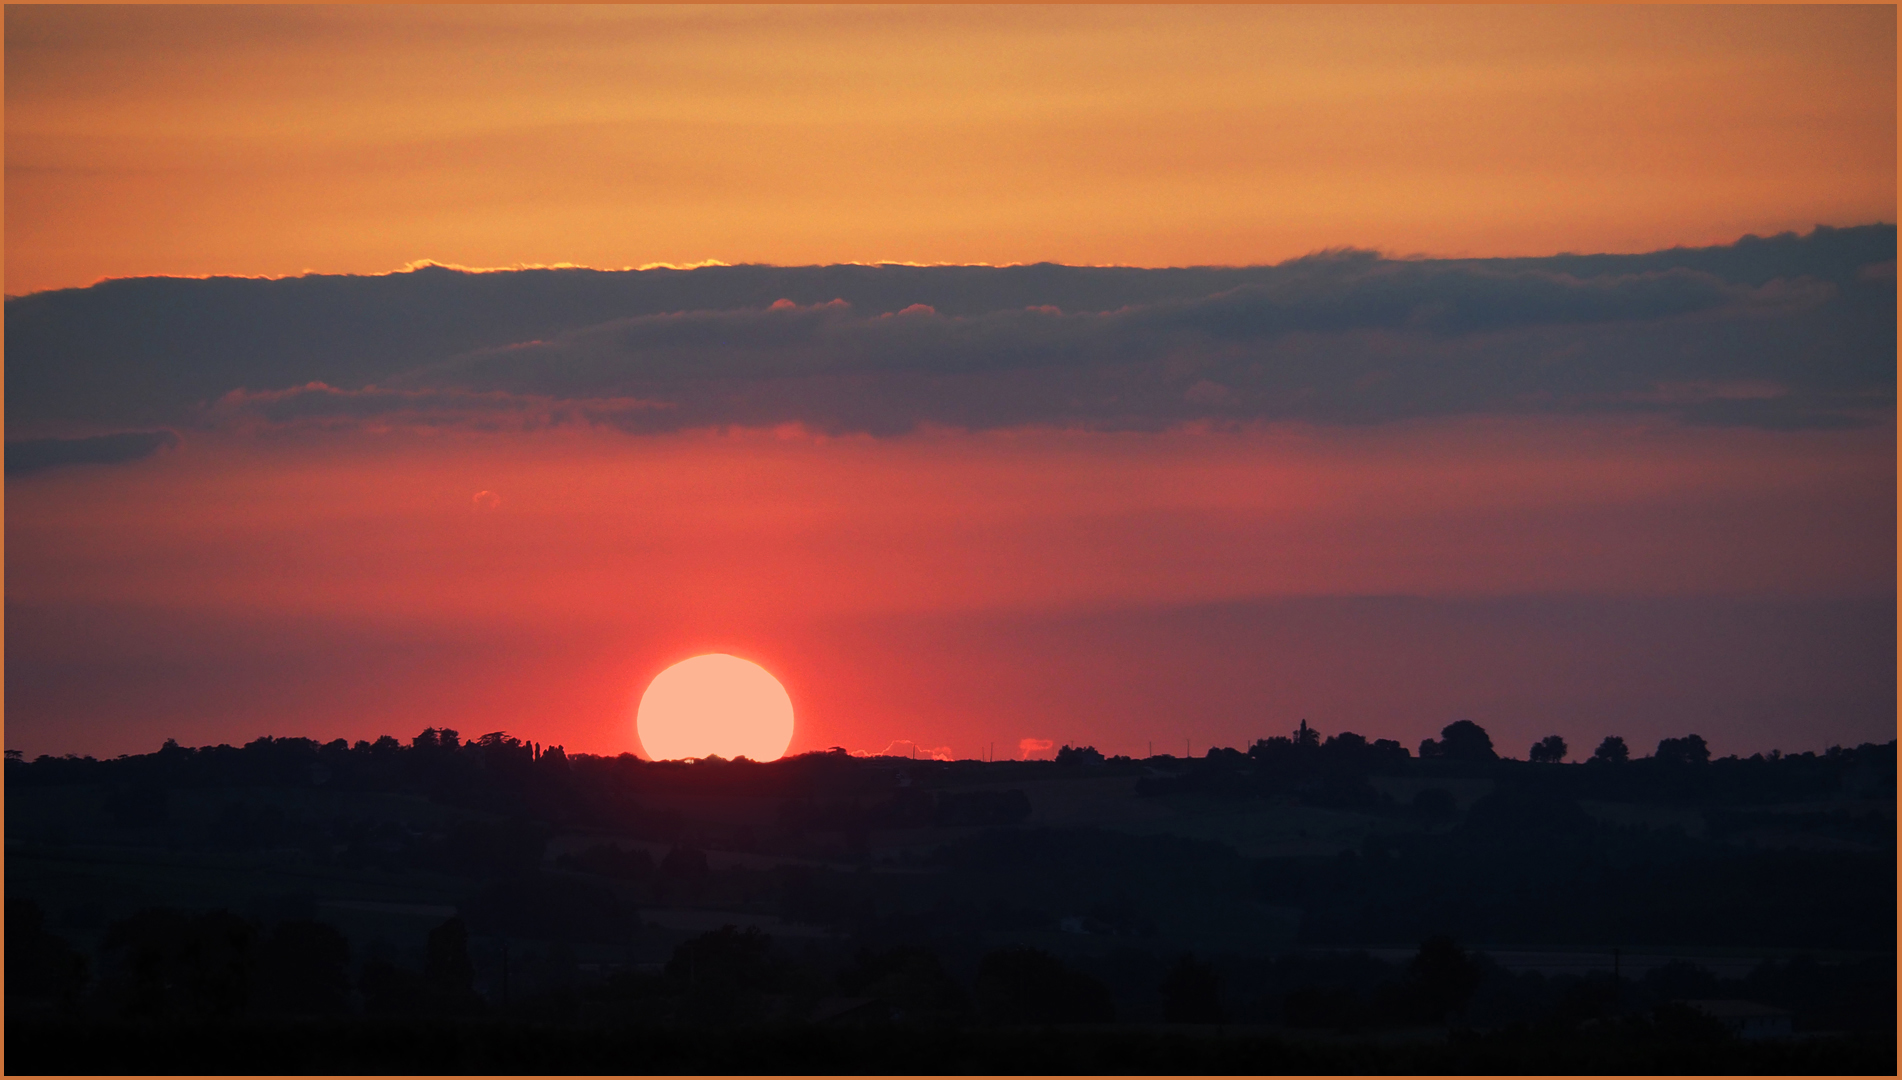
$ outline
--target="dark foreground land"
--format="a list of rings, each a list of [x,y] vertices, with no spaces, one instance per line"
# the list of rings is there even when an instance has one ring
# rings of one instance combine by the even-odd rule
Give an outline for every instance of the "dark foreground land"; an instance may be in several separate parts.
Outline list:
[[[1893,1073],[1895,1068],[1895,744],[1713,761],[1693,736],[1635,758],[1611,744],[1587,764],[1501,760],[1476,725],[1453,725],[1421,755],[1345,733],[1323,740],[1304,725],[1291,736],[1196,758],[1108,759],[1068,747],[1057,762],[929,762],[816,753],[776,762],[655,763],[545,751],[499,733],[464,743],[452,731],[352,745],[287,739],[121,758],[7,761],[6,1070],[10,1072],[1427,1073]]]
[[[972,1030],[774,1028],[737,1031],[712,1029],[601,1029],[468,1022],[419,1024],[362,1023],[334,1024],[154,1027],[9,1024],[7,1068],[13,1073],[526,1074],[1192,1074],[1578,1074],[1883,1075],[1893,1073],[1894,1040],[1875,1036],[1758,1043],[1659,1031],[1649,1022],[1594,1035],[1531,1032],[1457,1033],[1434,1040],[1396,1041],[1334,1039],[1229,1031],[1068,1028]]]

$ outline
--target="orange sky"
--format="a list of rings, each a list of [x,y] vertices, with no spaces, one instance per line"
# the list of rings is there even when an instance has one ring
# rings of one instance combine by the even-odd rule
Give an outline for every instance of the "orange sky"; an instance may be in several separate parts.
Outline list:
[[[135,8],[11,6],[6,12],[6,291],[13,294],[138,274],[381,272],[421,258],[461,264],[907,261],[1171,264],[1272,262],[1329,245],[1452,255],[1637,250],[1895,217],[1895,10],[1892,6],[1772,8],[1134,8]]]

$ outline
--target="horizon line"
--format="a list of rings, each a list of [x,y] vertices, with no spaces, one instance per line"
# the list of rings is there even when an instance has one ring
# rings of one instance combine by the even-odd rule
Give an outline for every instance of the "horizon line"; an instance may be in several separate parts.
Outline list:
[[[54,286],[4,295],[8,301],[55,292],[87,290],[110,282],[161,280],[200,281],[224,280],[277,281],[332,277],[383,278],[433,269],[473,275],[572,270],[600,273],[642,273],[658,270],[689,272],[702,269],[738,268],[819,269],[836,267],[940,269],[1009,269],[1047,266],[1075,269],[1178,271],[1183,270],[1242,270],[1272,268],[1314,259],[1369,254],[1383,261],[1499,261],[1578,257],[1628,256],[1732,247],[1747,241],[1814,238],[1818,233],[1859,229],[1896,228],[1896,221],[1877,220],[1846,225],[1815,224],[1806,232],[1787,230],[1766,235],[1748,231],[1727,242],[1675,244],[1671,246],[1628,251],[1558,251],[1540,254],[1491,255],[1471,256],[1422,252],[1406,253],[1347,245],[1323,247],[1273,262],[1227,263],[1189,263],[1154,265],[1126,263],[1067,263],[1053,260],[994,262],[925,261],[889,259],[794,263],[725,260],[712,258],[686,262],[660,261],[613,266],[561,261],[549,263],[529,262],[488,266],[464,264],[425,257],[411,260],[393,269],[372,272],[330,271],[307,267],[295,272],[247,274],[239,272],[155,273],[98,277],[83,285]]]

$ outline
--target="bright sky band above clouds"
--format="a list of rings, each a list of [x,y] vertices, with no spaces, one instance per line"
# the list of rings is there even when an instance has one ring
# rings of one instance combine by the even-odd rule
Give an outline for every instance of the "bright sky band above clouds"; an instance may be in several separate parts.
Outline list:
[[[1895,11],[1893,7],[1061,7],[10,7],[6,16],[7,293],[15,295],[125,275],[384,273],[424,257],[461,265],[914,262],[1175,265],[1272,263],[1330,246],[1474,256],[1649,250],[1813,227],[1895,220]]]

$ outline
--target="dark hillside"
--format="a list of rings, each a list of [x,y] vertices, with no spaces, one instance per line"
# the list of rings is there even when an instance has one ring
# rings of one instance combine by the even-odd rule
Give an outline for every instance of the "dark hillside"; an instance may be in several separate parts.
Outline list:
[[[1893,1031],[1895,744],[1710,761],[1699,739],[1668,740],[1657,754],[1565,764],[1501,759],[1477,726],[1453,727],[1417,755],[1391,742],[1317,733],[1304,724],[1293,735],[1195,758],[1126,759],[1068,747],[1055,762],[928,762],[820,752],[777,761],[663,762],[571,755],[495,732],[467,742],[452,730],[354,744],[278,739],[116,758],[7,760],[9,1031],[20,1061],[112,1072],[126,1023],[238,1024],[255,1033],[206,1058],[162,1040],[152,1052],[193,1069],[329,1068],[428,1068],[517,1062],[532,1043],[558,1061],[745,1069],[750,1047],[810,1055],[815,1068],[917,1067],[882,1036],[825,1034],[839,1024],[930,1029],[971,1069],[1053,1055],[1080,1068],[1110,1069],[1070,1035],[1030,1046],[1012,1022],[1113,1024],[1131,1056],[1165,1072],[1235,1063],[1326,1069],[1669,1068],[1680,1059],[1749,1072],[1867,1052],[1813,1034]],[[1809,1050],[1738,1043],[1696,1003],[1721,998],[1783,1016]],[[422,1023],[438,1049],[396,1049],[391,1031]],[[1240,1024],[1213,1043],[1156,1025]],[[70,1058],[50,1047],[79,1030],[104,1033]],[[753,1032],[739,1043],[694,1042],[709,1027]]]

